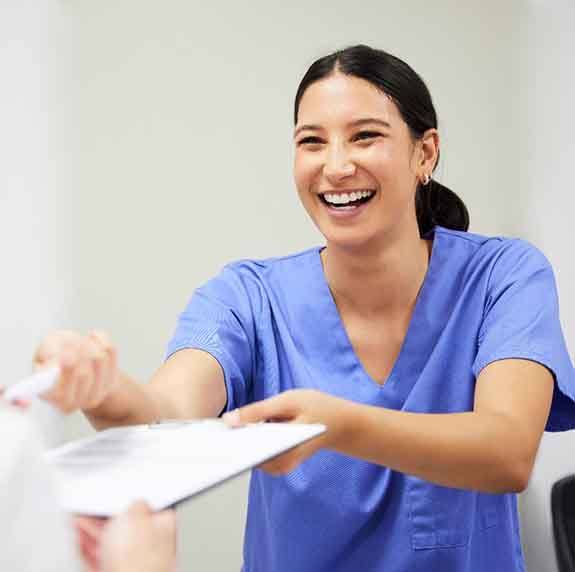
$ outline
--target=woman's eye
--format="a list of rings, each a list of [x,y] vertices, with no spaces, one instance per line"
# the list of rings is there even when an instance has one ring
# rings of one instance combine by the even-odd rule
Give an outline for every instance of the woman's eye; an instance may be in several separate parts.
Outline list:
[[[377,137],[381,136],[381,134],[377,132],[371,131],[362,131],[358,133],[353,137],[353,140],[359,141],[363,141],[373,139]]]
[[[310,136],[308,137],[302,138],[298,143],[298,145],[313,144],[321,144],[323,141],[319,138],[314,136]]]

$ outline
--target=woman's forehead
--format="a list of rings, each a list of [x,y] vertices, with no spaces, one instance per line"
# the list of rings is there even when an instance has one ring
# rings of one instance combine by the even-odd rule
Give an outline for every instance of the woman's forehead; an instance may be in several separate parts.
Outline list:
[[[399,117],[398,109],[391,99],[383,92],[367,81],[359,78],[338,73],[334,73],[328,77],[313,83],[305,91],[299,105],[298,114],[298,127],[305,124],[352,123],[357,120],[367,117],[373,117],[393,125]]]

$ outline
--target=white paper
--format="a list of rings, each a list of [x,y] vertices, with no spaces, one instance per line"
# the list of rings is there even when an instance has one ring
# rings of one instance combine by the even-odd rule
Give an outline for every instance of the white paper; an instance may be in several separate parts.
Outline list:
[[[220,420],[205,420],[200,422],[147,425],[109,429],[89,438],[67,444],[46,453],[47,460],[55,469],[63,508],[69,512],[99,516],[109,516],[121,512],[135,500],[144,499],[154,511],[167,508],[263,462],[326,431],[323,425],[275,423],[263,423],[237,428],[229,428]]]

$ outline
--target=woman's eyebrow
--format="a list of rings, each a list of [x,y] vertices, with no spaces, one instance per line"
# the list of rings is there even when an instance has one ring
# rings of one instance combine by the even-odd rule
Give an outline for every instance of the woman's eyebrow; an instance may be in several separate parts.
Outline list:
[[[366,117],[367,118],[361,118],[353,121],[348,125],[351,127],[359,127],[368,124],[377,124],[385,128],[391,129],[390,123],[382,119]],[[294,133],[295,138],[301,131],[308,130],[320,130],[323,128],[319,125],[306,124],[308,125],[302,125],[297,128]]]
[[[301,125],[296,129],[294,133],[294,137],[296,137],[301,131],[306,130],[320,130],[322,126],[316,125]]]
[[[376,118],[361,118],[350,123],[350,126],[354,127],[358,127],[367,124],[377,124],[383,127],[390,129],[391,127],[390,123],[384,120]]]

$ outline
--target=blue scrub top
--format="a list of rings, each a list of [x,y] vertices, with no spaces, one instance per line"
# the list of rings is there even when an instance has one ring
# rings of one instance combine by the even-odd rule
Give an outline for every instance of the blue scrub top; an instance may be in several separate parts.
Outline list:
[[[403,411],[429,413],[473,411],[475,380],[484,367],[497,359],[522,358],[539,362],[553,372],[556,381],[547,431],[562,431],[575,427],[575,376],[559,323],[557,294],[552,269],[542,253],[524,241],[487,237],[436,227],[429,237],[433,239],[432,255],[401,351],[387,380],[382,386],[369,377],[352,348],[325,277],[318,247],[290,256],[259,261],[242,261],[226,266],[220,274],[197,290],[181,316],[167,355],[187,347],[206,350],[220,362],[225,376],[228,410],[296,388],[311,388],[361,403]],[[515,494],[488,494],[436,485],[415,477],[329,451],[320,451],[286,476],[272,477],[257,469],[252,472],[244,551],[244,572],[463,572],[524,571]]]

